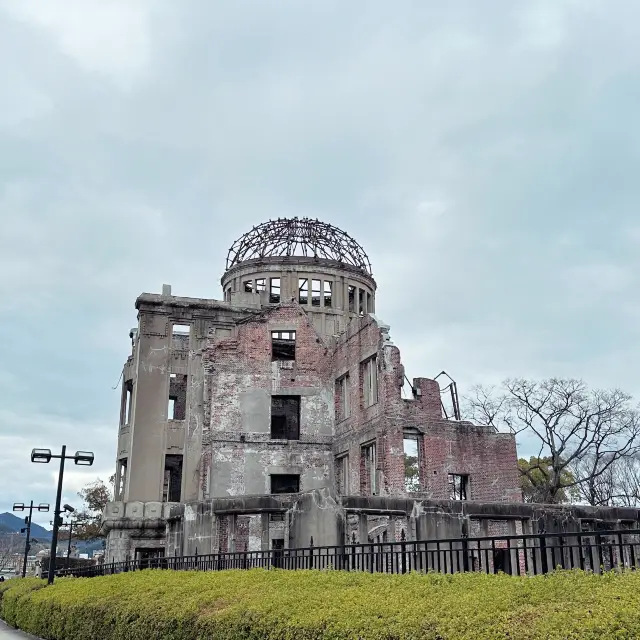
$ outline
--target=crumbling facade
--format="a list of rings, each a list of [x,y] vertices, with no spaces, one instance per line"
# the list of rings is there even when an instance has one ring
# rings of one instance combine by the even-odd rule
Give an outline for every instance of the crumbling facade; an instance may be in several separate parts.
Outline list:
[[[400,500],[416,505],[431,501],[507,503],[521,502],[514,437],[446,416],[438,380],[414,378],[409,399],[401,394],[406,377],[398,348],[391,342],[389,329],[375,314],[376,285],[365,250],[342,231],[313,220],[293,218],[259,225],[232,245],[222,280],[223,300],[176,297],[165,284],[162,294],[142,293],[136,301],[139,325],[131,331],[132,352],[124,366],[118,445],[115,499],[104,513],[108,562],[155,555],[306,546],[314,535],[317,544],[340,544],[353,539],[394,539],[402,527],[408,532],[414,507],[405,510],[378,508],[368,512],[347,507],[357,498]],[[311,500],[315,509],[303,508]]]

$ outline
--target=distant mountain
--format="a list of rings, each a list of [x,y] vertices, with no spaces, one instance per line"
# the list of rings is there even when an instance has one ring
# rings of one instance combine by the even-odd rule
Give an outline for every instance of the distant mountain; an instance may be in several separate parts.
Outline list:
[[[24,520],[26,516],[20,517],[8,512],[0,514],[0,533],[20,532],[21,529],[25,527]],[[51,540],[52,532],[49,530],[35,523],[32,523],[31,528],[31,535],[33,538],[45,540]]]

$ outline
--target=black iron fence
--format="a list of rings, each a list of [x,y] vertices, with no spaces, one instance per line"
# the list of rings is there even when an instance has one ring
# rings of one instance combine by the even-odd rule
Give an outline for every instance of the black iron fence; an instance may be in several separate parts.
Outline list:
[[[598,573],[611,570],[640,569],[640,529],[626,530],[475,537],[422,541],[406,541],[285,549],[152,558],[58,570],[55,575],[62,576],[92,577],[148,569],[196,570],[205,571],[232,570],[246,570],[256,568],[295,570],[311,569],[322,570],[360,571],[376,573],[440,572],[449,573],[476,571],[488,573],[502,572],[513,575],[535,575],[547,573],[557,568],[586,570]]]

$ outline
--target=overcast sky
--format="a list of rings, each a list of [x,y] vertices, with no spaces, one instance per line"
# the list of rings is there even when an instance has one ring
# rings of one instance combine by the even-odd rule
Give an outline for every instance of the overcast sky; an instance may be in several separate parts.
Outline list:
[[[392,340],[401,348],[408,376],[434,376],[445,368],[458,382],[462,394],[475,382],[495,382],[509,376],[580,376],[593,386],[621,387],[640,398],[639,204],[640,4],[627,0],[471,1],[339,1],[0,0],[0,344],[0,513],[17,501],[54,501],[56,468],[28,462],[32,446],[95,450],[97,464],[86,473],[66,474],[64,500],[80,505],[74,493],[90,479],[106,479],[114,471],[120,391],[113,390],[130,349],[129,329],[136,325],[135,297],[170,283],[175,294],[218,298],[226,251],[235,238],[259,222],[278,216],[308,215],[338,225],[359,240],[370,256],[378,286],[377,316],[390,325]]]

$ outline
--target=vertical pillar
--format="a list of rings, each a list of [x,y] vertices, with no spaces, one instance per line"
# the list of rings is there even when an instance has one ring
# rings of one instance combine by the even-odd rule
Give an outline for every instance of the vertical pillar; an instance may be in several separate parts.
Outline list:
[[[211,554],[216,554],[220,551],[219,530],[219,520],[215,513],[212,513],[211,518]]]
[[[236,534],[237,518],[236,514],[227,515],[228,521],[228,551],[233,554],[236,550]]]
[[[284,548],[289,549],[290,524],[290,512],[288,509],[285,513],[284,530]]]
[[[368,541],[368,520],[366,514],[359,514],[359,519],[358,536],[360,544],[366,544]]]
[[[390,516],[389,520],[388,529],[388,538],[390,542],[398,542],[397,527],[397,516]]]
[[[261,516],[261,551],[269,551],[270,543],[269,537],[270,517],[269,513],[262,513]]]

